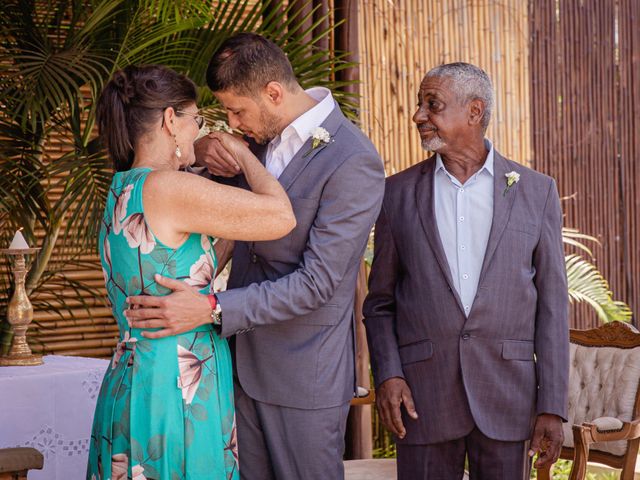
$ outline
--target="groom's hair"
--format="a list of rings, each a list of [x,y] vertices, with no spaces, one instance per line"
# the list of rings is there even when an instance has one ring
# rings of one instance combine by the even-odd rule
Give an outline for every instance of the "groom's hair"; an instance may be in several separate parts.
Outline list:
[[[291,64],[283,50],[273,42],[255,33],[241,33],[233,36],[224,41],[211,58],[207,71],[207,84],[212,91],[233,91],[238,94],[246,96],[254,96],[270,82],[275,81],[290,89],[294,89],[297,83]]]

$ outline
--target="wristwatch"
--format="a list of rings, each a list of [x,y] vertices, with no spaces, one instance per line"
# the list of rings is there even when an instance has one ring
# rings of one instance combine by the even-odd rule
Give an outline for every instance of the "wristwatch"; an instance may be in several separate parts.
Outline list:
[[[207,296],[211,307],[211,316],[212,322],[214,326],[220,326],[222,321],[222,311],[220,303],[216,295],[215,294],[211,294]]]

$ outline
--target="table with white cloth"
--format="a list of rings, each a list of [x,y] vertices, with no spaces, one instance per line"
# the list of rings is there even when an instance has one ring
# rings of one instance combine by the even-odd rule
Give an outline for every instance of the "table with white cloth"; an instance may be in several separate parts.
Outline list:
[[[85,478],[93,415],[103,376],[109,364],[108,360],[50,355],[44,357],[44,365],[29,367],[0,367],[0,448],[19,447],[34,447],[44,455],[44,469],[30,471],[28,480],[79,480]]]

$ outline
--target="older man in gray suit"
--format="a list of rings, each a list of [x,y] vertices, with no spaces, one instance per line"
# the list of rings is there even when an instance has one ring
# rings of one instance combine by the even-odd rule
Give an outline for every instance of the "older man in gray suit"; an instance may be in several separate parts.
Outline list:
[[[375,252],[364,314],[377,392],[377,403],[382,420],[397,437],[399,478],[406,480],[462,478],[466,455],[472,479],[510,480],[529,478],[530,457],[539,452],[536,467],[556,461],[563,440],[561,424],[566,415],[568,371],[568,298],[561,234],[562,213],[554,180],[502,157],[484,137],[493,105],[492,84],[484,71],[472,65],[457,62],[434,68],[423,78],[418,95],[418,108],[414,116],[425,150],[436,152],[432,158],[389,178],[375,234]]]
[[[248,135],[252,149],[288,193],[298,224],[290,234],[280,240],[260,242],[236,242],[228,290],[208,299],[179,282],[160,279],[160,283],[176,291],[163,299],[138,297],[131,302],[152,308],[129,311],[136,327],[165,327],[164,331],[146,334],[151,338],[190,329],[207,322],[220,322],[222,336],[235,338],[236,405],[241,478],[247,479],[320,480],[344,478],[342,458],[347,415],[354,392],[354,324],[353,309],[356,278],[368,235],[379,212],[384,189],[384,172],[381,160],[371,142],[343,115],[327,88],[301,89],[285,54],[275,44],[255,34],[239,34],[224,42],[211,60],[206,81],[227,112],[230,125]],[[195,151],[212,174],[236,176],[235,162],[215,141],[203,141]],[[247,185],[243,178],[238,178],[240,185]]]

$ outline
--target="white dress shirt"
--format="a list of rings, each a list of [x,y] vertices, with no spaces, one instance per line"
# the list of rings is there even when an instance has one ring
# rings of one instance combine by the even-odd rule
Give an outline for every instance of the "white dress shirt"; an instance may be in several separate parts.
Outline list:
[[[305,143],[313,134],[314,130],[322,124],[335,107],[335,102],[330,91],[323,87],[315,87],[304,91],[319,103],[298,117],[284,129],[282,133],[269,143],[265,159],[266,170],[279,179],[279,177],[296,154]]]
[[[463,305],[465,315],[468,317],[477,292],[478,284],[493,219],[494,187],[493,177],[494,151],[492,143],[485,139],[485,145],[489,152],[483,167],[463,184],[447,171],[439,154],[436,155],[436,160],[434,184],[435,216],[440,239],[444,249],[454,285]]]

